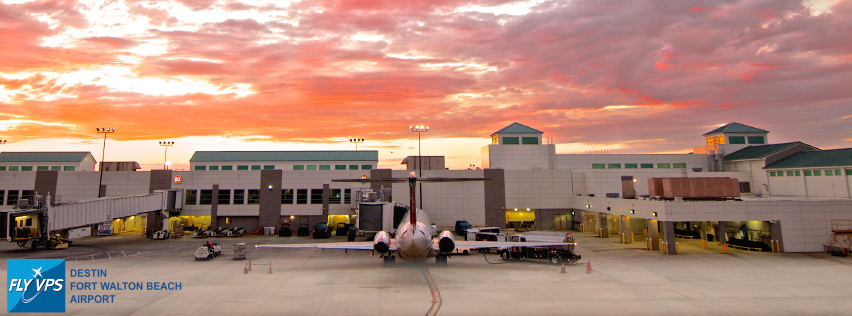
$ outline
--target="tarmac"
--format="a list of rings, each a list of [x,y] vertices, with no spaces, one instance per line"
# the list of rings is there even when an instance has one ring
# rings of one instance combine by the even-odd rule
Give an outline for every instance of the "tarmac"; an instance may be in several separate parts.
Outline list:
[[[66,288],[67,300],[76,295],[115,295],[113,303],[66,303],[66,313],[74,315],[565,315],[713,315],[729,314],[756,315],[847,315],[852,313],[852,259],[818,254],[749,252],[733,249],[722,255],[718,246],[711,243],[709,249],[701,249],[699,240],[680,240],[680,255],[668,255],[644,249],[644,242],[621,244],[617,238],[599,238],[592,233],[576,233],[581,262],[566,267],[566,273],[560,273],[561,266],[534,259],[505,261],[495,254],[454,255],[448,261],[448,267],[436,267],[432,258],[424,264],[404,264],[400,259],[393,267],[383,267],[381,260],[370,251],[252,248],[254,244],[329,242],[344,242],[344,236],[317,240],[306,237],[249,236],[226,238],[151,240],[143,237],[139,231],[112,236],[80,238],[67,250],[32,250],[19,248],[13,243],[0,243],[0,257],[7,259],[40,259],[53,258],[66,260],[66,286],[71,282],[180,282],[181,290],[77,290]],[[195,261],[194,251],[208,240],[223,243],[223,255],[208,261]],[[70,277],[70,269],[106,269],[108,276],[100,278]],[[233,260],[233,245],[242,241],[248,245],[246,260]],[[0,262],[0,274],[6,285],[6,259]],[[434,279],[435,304],[428,278]],[[1,310],[6,311],[7,300],[3,298]],[[251,271],[244,271],[251,260]]]

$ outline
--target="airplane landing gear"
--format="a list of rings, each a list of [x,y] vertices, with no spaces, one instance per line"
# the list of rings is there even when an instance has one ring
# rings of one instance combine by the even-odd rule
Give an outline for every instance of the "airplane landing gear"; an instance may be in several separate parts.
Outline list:
[[[395,256],[393,256],[389,254],[389,255],[384,256],[383,261],[383,266],[386,267],[395,265]]]
[[[447,267],[447,260],[448,256],[447,255],[439,254],[436,257],[436,266],[439,267]]]

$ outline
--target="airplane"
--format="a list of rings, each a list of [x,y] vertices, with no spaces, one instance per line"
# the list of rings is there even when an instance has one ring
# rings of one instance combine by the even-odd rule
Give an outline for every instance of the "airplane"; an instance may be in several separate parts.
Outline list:
[[[33,270],[36,274],[33,275],[33,278],[40,277],[44,278],[43,277],[41,274],[40,270],[43,268],[41,267],[37,269],[33,269],[31,267],[31,270]]]
[[[423,262],[434,252],[437,266],[446,266],[448,257],[457,248],[475,248],[480,249],[489,248],[525,247],[564,246],[575,245],[571,243],[533,242],[464,241],[455,241],[452,232],[444,231],[433,240],[432,227],[425,223],[430,223],[425,212],[415,208],[415,183],[419,181],[426,182],[475,181],[482,181],[488,179],[464,178],[428,178],[418,180],[414,172],[410,172],[408,179],[381,179],[372,181],[401,182],[406,180],[409,184],[411,208],[405,215],[409,220],[400,222],[396,232],[396,238],[390,238],[389,232],[381,231],[375,235],[374,241],[298,244],[282,244],[256,245],[255,248],[307,248],[330,249],[363,250],[372,250],[380,254],[386,265],[395,263],[394,251],[406,262]],[[372,182],[366,179],[351,180],[331,180],[335,182]]]

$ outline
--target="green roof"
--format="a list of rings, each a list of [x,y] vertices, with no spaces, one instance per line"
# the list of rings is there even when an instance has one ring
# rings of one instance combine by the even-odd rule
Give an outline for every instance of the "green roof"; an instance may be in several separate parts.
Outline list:
[[[724,157],[725,161],[758,159],[765,158],[774,154],[790,148],[800,144],[804,145],[815,150],[819,149],[801,142],[792,142],[790,143],[759,145],[752,145],[727,155]]]
[[[0,155],[0,162],[73,162],[78,163],[82,161],[87,157],[91,157],[94,162],[94,158],[90,152],[2,152]]]
[[[223,162],[227,161],[236,162],[244,161],[248,162],[255,161],[378,161],[378,151],[196,151],[190,160],[191,163],[204,162]]]
[[[725,125],[702,135],[705,136],[723,133],[768,133],[768,131],[750,126],[734,122]]]
[[[819,167],[839,167],[852,166],[852,147],[847,149],[825,150],[817,151],[801,152],[784,159],[780,160],[765,167],[764,169],[806,168]]]
[[[515,122],[491,134],[490,136],[493,136],[499,133],[510,133],[515,134],[526,133],[530,133],[543,134],[543,132],[532,128],[522,124]]]

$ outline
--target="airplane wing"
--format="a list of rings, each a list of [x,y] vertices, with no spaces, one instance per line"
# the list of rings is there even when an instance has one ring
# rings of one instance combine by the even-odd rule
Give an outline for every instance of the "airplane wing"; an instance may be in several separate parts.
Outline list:
[[[366,241],[364,242],[340,242],[324,243],[302,244],[279,244],[257,245],[254,247],[259,248],[306,248],[329,249],[338,249],[361,250],[374,250],[374,243],[370,241]],[[392,239],[389,248],[389,250],[395,251],[397,249],[395,240]]]
[[[573,243],[537,242],[507,242],[485,241],[455,241],[455,248],[472,248],[476,249],[483,248],[498,248],[521,247],[535,247],[558,246],[563,246],[576,245]]]

